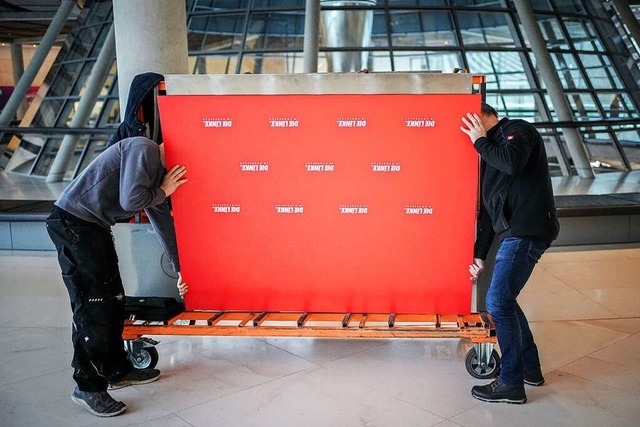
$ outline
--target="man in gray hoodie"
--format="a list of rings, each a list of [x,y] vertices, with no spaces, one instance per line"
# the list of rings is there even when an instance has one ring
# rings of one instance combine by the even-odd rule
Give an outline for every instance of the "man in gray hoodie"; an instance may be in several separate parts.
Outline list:
[[[134,137],[121,140],[104,151],[69,185],[56,202],[53,210],[47,221],[47,230],[56,248],[64,282],[69,294],[73,313],[73,325],[72,336],[74,351],[72,364],[77,385],[71,399],[97,416],[108,417],[117,415],[125,411],[127,405],[112,398],[106,390],[155,381],[161,373],[156,369],[134,369],[126,354],[122,337],[124,322],[124,293],[111,228],[116,222],[133,217],[136,212],[145,210],[160,240],[176,271],[180,271],[174,227],[167,198],[188,180],[184,179],[186,167],[177,165],[166,171],[163,145],[143,137]],[[185,289],[179,274],[178,289]]]

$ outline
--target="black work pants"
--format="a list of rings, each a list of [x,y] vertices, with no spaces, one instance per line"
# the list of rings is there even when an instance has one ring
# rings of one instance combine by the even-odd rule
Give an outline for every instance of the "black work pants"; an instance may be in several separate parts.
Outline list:
[[[107,390],[108,382],[122,377],[133,369],[125,351],[122,336],[124,324],[124,291],[118,267],[118,262],[111,230],[96,224],[82,220],[55,206],[46,223],[48,233],[56,248],[64,282],[69,294],[73,314],[72,337],[74,352],[72,364],[74,371],[73,377],[80,390],[92,392]]]

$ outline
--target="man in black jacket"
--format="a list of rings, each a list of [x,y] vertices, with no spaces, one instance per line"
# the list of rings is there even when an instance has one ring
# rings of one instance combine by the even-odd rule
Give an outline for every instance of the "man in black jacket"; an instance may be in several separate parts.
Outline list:
[[[536,263],[558,234],[559,229],[545,149],[542,138],[532,125],[522,120],[498,119],[496,109],[482,102],[481,115],[469,114],[461,119],[465,126],[459,128],[468,136],[482,159],[480,172],[481,186],[481,205],[474,254],[474,261],[469,270],[474,280],[482,272],[485,260],[494,237],[498,237],[500,241],[492,278],[486,297],[486,306],[494,324],[502,354],[502,362],[499,376],[492,384],[472,387],[472,397],[490,402],[525,403],[527,399],[523,383],[538,386],[544,383],[537,348],[526,318],[516,299],[529,278]]]

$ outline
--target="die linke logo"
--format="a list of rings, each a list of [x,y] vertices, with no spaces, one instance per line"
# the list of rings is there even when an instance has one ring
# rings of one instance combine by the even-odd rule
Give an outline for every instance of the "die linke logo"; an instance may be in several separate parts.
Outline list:
[[[304,212],[304,207],[305,206],[301,205],[277,204],[275,208],[277,214],[303,214]]]
[[[435,212],[432,206],[421,206],[417,205],[419,206],[405,206],[404,208],[406,216],[407,215],[431,215]]]
[[[365,118],[351,117],[353,118],[347,117],[340,117],[336,119],[337,126],[341,128],[363,128],[367,126],[367,119]]]
[[[292,117],[284,117],[280,118],[269,118],[269,126],[272,128],[295,128],[299,127],[300,122],[299,122],[298,118]]]
[[[379,162],[381,163],[371,163],[372,172],[391,173],[396,173],[401,171],[401,167],[400,163]]]
[[[233,120],[231,118],[223,117],[206,117],[202,119],[202,123],[205,128],[231,128],[233,124]]]
[[[340,214],[349,215],[363,215],[368,213],[368,207],[365,205],[340,205],[339,208]]]
[[[405,118],[405,126],[408,128],[432,128],[436,126],[436,121],[434,118],[422,117],[417,117],[415,118]]]
[[[305,168],[307,172],[333,172],[335,169],[335,164],[333,163],[317,162],[307,162],[309,163],[305,163]]]
[[[268,162],[240,162],[240,168],[242,172],[266,172],[269,170],[269,166]]]
[[[212,207],[213,212],[219,214],[233,214],[240,213],[240,205],[234,204],[213,204]]]

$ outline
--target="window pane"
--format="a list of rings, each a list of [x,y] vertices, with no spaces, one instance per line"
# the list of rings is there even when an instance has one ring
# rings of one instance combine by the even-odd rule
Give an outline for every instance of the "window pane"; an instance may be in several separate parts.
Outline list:
[[[501,89],[529,89],[531,85],[526,76],[520,54],[516,52],[468,52],[467,56],[470,72],[474,73],[485,74],[487,78],[487,83],[489,87]]]
[[[550,17],[544,16],[538,18],[538,24],[549,49],[568,49],[569,47],[562,31],[559,23],[555,17]],[[522,33],[526,35],[526,32]]]
[[[301,53],[280,53],[258,54],[244,54],[241,68],[243,73],[249,71],[255,74],[278,74],[299,73],[303,72],[303,54]]]
[[[596,129],[580,129],[583,134],[583,139],[588,152],[591,163],[594,168],[604,171],[611,170],[625,170],[624,164],[613,142],[611,135],[604,130]]]
[[[503,90],[508,89],[529,89],[531,85],[524,72],[524,66],[521,60],[520,54],[516,52],[491,52],[491,61],[497,76],[498,87]]]
[[[531,5],[533,10],[536,11],[551,11],[552,9],[549,0],[530,0]]]
[[[503,2],[499,0],[452,0],[451,3],[456,6],[462,6],[471,7],[476,6],[481,8],[488,7],[498,7],[500,8],[504,7]]]
[[[371,46],[380,47],[389,47],[389,42],[386,20],[387,20],[386,15],[384,11],[374,11],[373,24],[372,34],[371,39]]]
[[[572,54],[551,54],[552,58],[559,77],[565,89],[582,89],[587,87],[585,80],[580,71]]]
[[[618,89],[624,89],[625,87],[619,77],[615,67],[613,65],[610,57],[606,56],[599,56],[604,64],[604,67],[610,71],[609,76],[612,80],[614,87]],[[633,71],[637,72],[637,68]],[[630,63],[626,60],[627,64]]]
[[[566,28],[570,38],[574,45],[577,50],[586,50],[591,51],[595,50],[594,40],[593,35],[588,34],[583,24],[583,20],[578,20],[566,18],[564,22]]]
[[[394,46],[414,46],[418,47],[425,46],[453,46],[458,44],[453,29],[452,19],[450,13],[445,11],[430,11],[426,12],[409,12],[397,13],[393,12],[391,16],[392,42]]]
[[[616,132],[620,142],[625,147],[625,151],[628,148],[633,148],[636,150],[640,150],[640,127],[631,125],[626,126],[621,126],[621,129]]]
[[[63,104],[63,102],[59,100],[54,100],[46,99],[42,101],[42,102],[36,114],[32,123],[33,126],[52,127],[56,125],[55,121],[60,110]]]
[[[225,15],[224,17],[206,16],[200,16],[192,18],[189,22],[188,32],[189,34],[189,50],[206,51],[224,50],[234,48],[239,48],[241,45],[241,37],[244,31],[245,19],[245,14],[240,14],[236,15]]]
[[[369,71],[376,72],[388,72],[392,71],[391,58],[390,52],[382,52],[377,51],[369,53],[369,62],[371,67]]]
[[[455,67],[462,67],[462,59],[460,54],[456,52],[413,52],[409,51],[405,52],[396,51],[394,54],[394,67],[395,71],[435,71],[452,72]]]
[[[614,68],[607,69],[604,64],[603,57],[596,55],[591,55],[581,54],[579,57],[586,71],[591,83],[595,89],[612,89],[614,86],[611,77],[615,72]]]
[[[194,0],[194,11],[204,11],[216,9],[232,9],[245,8],[248,4],[248,0]]]
[[[582,4],[582,0],[554,0],[553,4],[554,3],[557,10],[561,12],[573,13],[577,13],[584,14],[585,12],[584,8]]]
[[[388,4],[391,6],[415,6],[419,5],[424,6],[441,6],[446,5],[446,0],[388,0]],[[381,2],[377,3],[380,4]]]
[[[305,0],[253,0],[252,3],[253,7],[271,7],[286,8],[290,7],[303,8],[305,7]]]
[[[119,124],[120,120],[119,115],[120,112],[119,101],[118,99],[111,99],[106,103],[105,110],[101,117],[98,127],[109,127],[110,124]]]
[[[33,174],[41,176],[46,176],[55,157],[56,152],[57,153],[62,140],[61,138],[56,137],[54,138],[48,138],[33,170]]]
[[[57,96],[67,96],[73,87],[73,84],[77,74],[83,65],[81,62],[75,62],[77,63],[66,64],[62,64],[54,82],[49,89],[46,96],[56,97]]]
[[[81,96],[84,91],[87,82],[90,74],[96,61],[91,60],[84,63],[80,72],[77,76],[73,90],[68,95],[75,96]]]
[[[304,23],[304,15],[299,13],[294,14],[288,13],[257,13],[251,15],[245,48],[248,49],[275,49],[279,48],[292,49],[302,49],[303,45]]]
[[[507,23],[511,23],[510,17],[503,13],[481,12],[457,12],[457,15],[463,40],[464,46],[481,46],[486,47],[488,44],[494,47],[515,47],[514,37]]]
[[[625,125],[615,132],[618,139],[633,170],[634,169],[640,169],[640,127],[637,125]]]
[[[600,119],[601,117],[594,99],[592,95],[583,93],[581,94],[575,94],[567,93],[567,97],[572,108],[576,120]]]
[[[595,29],[592,23],[587,21],[583,21],[583,24],[588,35],[591,39],[592,44],[593,43],[595,50],[599,51],[603,51],[605,50],[603,45],[595,30]]]
[[[523,93],[521,94],[505,94],[501,95],[504,105],[505,105],[504,114],[505,115],[511,118],[517,118],[526,120],[530,122],[540,121],[535,103],[535,97],[531,94]]]

